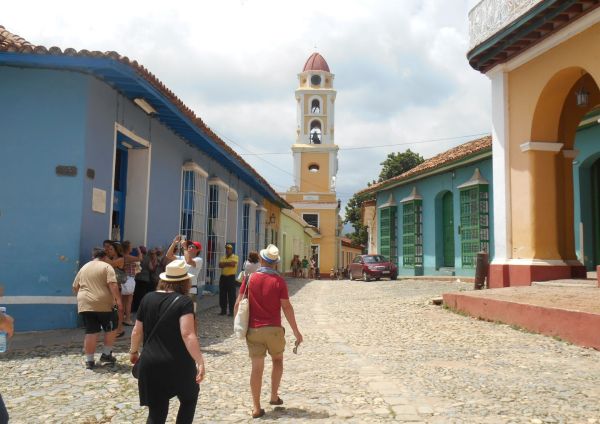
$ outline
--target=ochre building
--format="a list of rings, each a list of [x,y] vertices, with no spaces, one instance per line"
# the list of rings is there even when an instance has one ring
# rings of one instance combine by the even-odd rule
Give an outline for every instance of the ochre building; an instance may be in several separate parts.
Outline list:
[[[294,185],[282,196],[293,206],[295,211],[309,224],[318,230],[318,234],[312,238],[310,249],[311,254],[316,260],[321,273],[326,274],[333,268],[337,269],[341,267],[341,220],[339,216],[339,203],[336,196],[335,183],[338,167],[337,153],[339,148],[335,143],[334,119],[336,92],[333,87],[334,76],[324,58],[318,53],[313,53],[306,62],[302,71],[298,74],[299,86],[296,91],[297,113],[296,141],[292,146],[294,169]]]
[[[582,133],[595,131],[600,103],[600,59],[597,53],[600,42],[600,1],[518,0],[483,0],[470,12],[471,44],[468,58],[472,67],[488,76],[492,83],[494,214],[495,255],[490,269],[490,287],[525,285],[542,280],[583,277],[600,262],[600,161],[600,143],[594,136],[585,141]]]

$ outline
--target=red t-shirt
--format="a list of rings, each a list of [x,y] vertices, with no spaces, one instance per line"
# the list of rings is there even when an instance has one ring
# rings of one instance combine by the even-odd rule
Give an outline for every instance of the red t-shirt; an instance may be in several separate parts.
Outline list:
[[[250,315],[249,324],[249,328],[256,328],[268,326],[281,326],[281,299],[289,299],[287,284],[280,275],[256,272],[250,275],[249,295]],[[246,279],[240,288],[240,292],[244,292],[246,287]]]

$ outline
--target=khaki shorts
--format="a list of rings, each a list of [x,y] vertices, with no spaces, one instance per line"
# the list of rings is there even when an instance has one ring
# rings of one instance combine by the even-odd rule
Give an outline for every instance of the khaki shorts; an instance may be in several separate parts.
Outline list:
[[[246,340],[250,357],[265,357],[267,351],[272,356],[276,356],[282,354],[285,349],[285,329],[282,327],[261,327],[259,328],[249,328],[247,333]]]

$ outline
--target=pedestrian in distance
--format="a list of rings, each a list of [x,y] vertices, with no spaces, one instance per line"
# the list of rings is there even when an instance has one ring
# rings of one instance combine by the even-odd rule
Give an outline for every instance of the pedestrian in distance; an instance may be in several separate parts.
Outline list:
[[[126,281],[127,277],[125,270],[125,260],[123,256],[123,249],[120,242],[112,241],[107,246],[106,251],[105,249],[106,255],[105,261],[113,267],[117,280],[117,286],[120,294],[123,285]],[[124,336],[125,332],[123,329],[123,310],[121,307],[118,312],[118,324],[116,337],[119,338]]]
[[[220,257],[219,268],[221,268],[221,274],[219,282],[219,298],[221,311],[219,315],[224,315],[228,313],[229,316],[233,316],[236,293],[236,282],[235,280],[239,261],[238,256],[233,253],[233,247],[230,243],[225,246],[225,256]]]
[[[304,257],[301,264],[302,266],[302,278],[308,278],[308,272],[309,262],[306,256],[304,256]]]
[[[130,241],[125,241],[122,243],[123,251],[123,259],[124,263],[123,268],[127,276],[125,284],[122,284],[121,289],[121,294],[123,306],[123,317],[122,321],[123,325],[133,326],[131,315],[133,296],[135,290],[136,284],[135,278],[138,272],[138,266],[142,259],[141,253],[137,248],[134,253]]]
[[[12,338],[14,331],[14,319],[10,315],[0,312],[0,332],[6,333],[8,338]],[[9,420],[9,414],[0,393],[0,424],[8,424]],[[0,287],[0,298],[3,294],[3,289],[4,288]]]
[[[166,257],[168,261],[179,260],[183,260],[186,265],[188,273],[192,274],[191,281],[191,288],[189,293],[194,305],[194,311],[196,311],[198,288],[198,277],[202,269],[203,261],[201,257],[199,256],[202,250],[202,245],[198,242],[190,240],[184,240],[183,235],[177,235],[174,239],[167,252]],[[175,251],[178,246],[179,248],[180,254],[176,256]]]
[[[194,416],[199,393],[199,383],[203,380],[205,373],[205,365],[198,338],[195,329],[195,318],[192,300],[188,296],[193,275],[187,272],[187,266],[184,260],[176,260],[167,264],[165,272],[160,275],[160,281],[156,291],[147,294],[141,301],[131,339],[130,352],[130,361],[133,365],[139,360],[138,386],[140,405],[149,407],[148,424],[165,423],[168,414],[169,400],[174,397],[179,398],[180,404],[176,422],[180,424],[192,423]],[[144,340],[142,355],[138,351]]]
[[[244,276],[246,277],[257,271],[260,267],[260,263],[259,256],[258,252],[254,251],[250,252],[249,252],[247,260],[244,263],[243,268],[244,272]]]
[[[261,392],[265,358],[268,351],[272,361],[272,367],[270,405],[282,405],[283,401],[279,396],[279,388],[283,372],[283,355],[285,348],[285,331],[281,324],[281,315],[282,311],[291,327],[295,337],[297,346],[303,341],[303,337],[298,328],[293,307],[289,299],[287,283],[275,269],[280,260],[279,251],[277,247],[271,244],[259,252],[261,267],[243,282],[235,306],[236,314],[248,283],[249,315],[249,322],[246,340],[252,367],[251,371],[250,382],[253,403],[252,418],[258,418],[264,415],[265,411],[261,407],[260,396]]]
[[[122,309],[122,303],[114,270],[108,262],[106,250],[97,247],[93,254],[94,259],[83,266],[76,275],[73,284],[73,290],[77,297],[78,312],[85,326],[84,349],[86,358],[85,365],[87,369],[93,369],[95,365],[95,354],[98,335],[102,329],[104,333],[104,340],[100,362],[114,364],[117,360],[112,354],[118,321],[118,311]]]

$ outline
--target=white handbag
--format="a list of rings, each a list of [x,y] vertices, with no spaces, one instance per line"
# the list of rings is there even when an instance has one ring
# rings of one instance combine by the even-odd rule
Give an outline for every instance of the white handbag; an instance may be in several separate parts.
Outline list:
[[[238,338],[243,339],[245,338],[248,330],[249,320],[250,305],[249,304],[249,287],[251,276],[250,276],[247,281],[244,293],[244,297],[240,302],[238,306],[238,310],[236,315],[234,319],[234,333]]]

